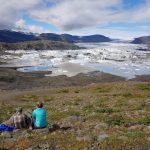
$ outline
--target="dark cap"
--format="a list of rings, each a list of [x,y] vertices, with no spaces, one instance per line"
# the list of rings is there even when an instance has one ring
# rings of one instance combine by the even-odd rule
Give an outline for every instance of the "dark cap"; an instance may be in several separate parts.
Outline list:
[[[18,113],[22,113],[23,109],[22,107],[18,107],[17,109],[16,107],[16,112]]]

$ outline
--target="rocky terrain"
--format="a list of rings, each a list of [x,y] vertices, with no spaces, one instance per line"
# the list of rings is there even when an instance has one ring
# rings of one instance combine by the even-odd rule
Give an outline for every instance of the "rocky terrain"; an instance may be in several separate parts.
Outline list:
[[[12,90],[13,89],[23,89],[40,88],[51,87],[55,87],[78,86],[82,86],[87,85],[92,83],[107,82],[124,81],[125,79],[121,77],[101,72],[97,72],[97,71],[85,74],[83,73],[81,73],[75,76],[69,77],[65,76],[67,75],[53,76],[44,76],[46,75],[50,75],[51,73],[51,71],[47,71],[43,72],[44,71],[34,72],[29,72],[25,73],[17,71],[16,68],[0,68],[0,89]]]
[[[76,45],[70,43],[64,42],[49,41],[47,40],[40,40],[36,41],[30,41],[15,43],[0,43],[0,50],[59,50],[57,49],[62,50],[71,50],[80,49],[80,47]]]
[[[150,148],[150,83],[132,82],[127,82],[123,81],[121,82],[95,84],[84,86],[53,88],[49,87],[44,89],[14,90],[9,91],[7,90],[1,90],[0,93],[1,97],[0,102],[0,122],[2,122],[9,118],[15,111],[15,107],[22,106],[26,110],[30,112],[35,108],[35,104],[38,100],[42,100],[44,102],[47,113],[47,117],[50,125],[45,129],[37,130],[18,130],[11,133],[5,132],[0,135],[0,149],[23,150],[70,150],[109,150],[149,150]]]

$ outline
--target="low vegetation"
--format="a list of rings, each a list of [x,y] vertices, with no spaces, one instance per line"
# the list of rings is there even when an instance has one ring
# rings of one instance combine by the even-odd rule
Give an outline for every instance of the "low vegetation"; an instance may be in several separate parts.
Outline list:
[[[47,109],[47,115],[49,123],[52,124],[56,123],[61,125],[67,117],[74,116],[81,116],[86,120],[73,125],[70,129],[63,131],[59,130],[54,132],[45,134],[32,132],[33,131],[27,131],[27,137],[21,138],[17,137],[15,142],[9,145],[5,142],[9,142],[5,138],[0,140],[0,149],[27,149],[35,145],[44,143],[45,145],[49,145],[51,149],[62,150],[81,150],[85,149],[96,150],[100,149],[101,150],[149,150],[150,148],[150,83],[124,82],[119,82],[117,83],[110,83],[96,84],[80,87],[53,88],[46,91],[40,92],[35,92],[35,91],[18,95],[15,99],[15,104],[8,105],[3,102],[0,106],[0,120],[1,122],[5,120],[5,118],[9,118],[11,114],[13,114],[16,105],[24,107],[26,109],[31,109],[31,110],[35,107],[35,103],[40,100],[43,100],[45,104],[45,108]]]
[[[34,50],[32,49],[37,50],[66,50],[79,49],[79,47],[71,43],[63,42],[52,41],[46,40],[39,40],[37,41],[30,41],[15,43],[0,43],[0,50]]]

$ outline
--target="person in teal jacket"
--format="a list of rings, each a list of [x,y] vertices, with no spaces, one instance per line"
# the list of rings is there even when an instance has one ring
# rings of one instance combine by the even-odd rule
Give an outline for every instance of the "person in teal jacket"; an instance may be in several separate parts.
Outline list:
[[[46,111],[43,107],[43,103],[42,102],[38,102],[37,104],[37,108],[32,112],[32,116],[34,123],[35,128],[43,128],[47,127],[48,123],[47,119],[46,118]]]

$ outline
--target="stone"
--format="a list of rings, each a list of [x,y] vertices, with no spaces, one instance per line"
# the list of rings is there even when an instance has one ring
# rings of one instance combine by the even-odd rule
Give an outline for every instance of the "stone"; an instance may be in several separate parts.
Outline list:
[[[100,123],[96,125],[95,128],[96,129],[108,129],[108,124],[104,123]]]
[[[78,136],[75,138],[79,141],[90,142],[93,140],[92,136],[88,135],[83,135],[85,136]]]
[[[149,133],[150,133],[150,125],[143,128],[143,130],[144,132]]]
[[[69,126],[67,127],[75,125],[77,123],[81,123],[85,122],[85,118],[81,116],[69,116],[71,117],[67,117],[67,118],[63,120],[62,124],[62,128],[63,127]]]
[[[39,145],[33,145],[27,149],[25,150],[40,150],[40,149]]]
[[[150,142],[150,137],[148,137],[147,140],[148,141]]]
[[[41,145],[40,143],[38,147],[42,150],[49,150],[50,148],[50,147],[49,143],[42,143]]]
[[[49,133],[49,128],[43,128],[41,129],[35,129],[31,131],[37,133],[41,133],[45,134]]]
[[[27,138],[31,137],[31,133],[30,133],[26,130],[18,130],[13,133],[13,138],[15,139],[17,139],[20,138],[18,139]]]
[[[102,133],[104,134],[101,134],[99,135],[97,140],[100,142],[103,142],[105,139],[109,137],[108,134]]]
[[[13,136],[12,132],[4,131],[6,132],[2,132],[1,135],[2,136],[6,138],[13,138]]]
[[[52,124],[49,128],[49,132],[53,132],[60,129],[60,126],[57,124]]]
[[[132,130],[142,130],[144,127],[144,125],[134,125],[132,126],[131,126],[127,129]]]
[[[118,139],[125,141],[129,140],[128,139],[128,137],[126,136],[119,136]]]

